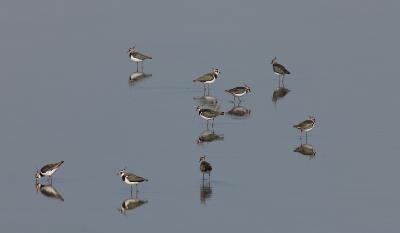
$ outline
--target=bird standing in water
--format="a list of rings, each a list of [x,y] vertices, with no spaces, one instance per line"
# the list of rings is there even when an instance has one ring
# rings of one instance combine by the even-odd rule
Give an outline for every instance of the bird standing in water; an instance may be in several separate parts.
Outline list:
[[[137,66],[137,73],[139,70],[139,62],[141,62],[141,70],[143,73],[143,61],[147,59],[151,59],[153,58],[149,56],[141,53],[137,51],[136,52],[135,46],[130,48],[129,47],[128,52],[129,56],[132,61],[136,62]]]
[[[210,174],[212,170],[212,167],[210,163],[206,161],[207,156],[201,156],[199,160],[200,164],[200,171],[202,172],[203,178],[203,182],[204,180],[204,174],[207,173],[209,177],[209,181],[210,179]]]
[[[277,62],[277,59],[278,58],[274,57],[271,62],[273,69],[274,73],[277,75],[278,75],[279,80],[279,84],[281,83],[280,79],[282,76],[282,84],[283,86],[284,76],[291,73],[282,65]]]

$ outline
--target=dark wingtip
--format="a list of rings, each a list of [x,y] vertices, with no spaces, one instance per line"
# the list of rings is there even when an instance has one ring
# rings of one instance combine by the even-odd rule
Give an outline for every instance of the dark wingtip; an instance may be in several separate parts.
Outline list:
[[[63,164],[64,162],[65,161],[60,161],[60,164]]]

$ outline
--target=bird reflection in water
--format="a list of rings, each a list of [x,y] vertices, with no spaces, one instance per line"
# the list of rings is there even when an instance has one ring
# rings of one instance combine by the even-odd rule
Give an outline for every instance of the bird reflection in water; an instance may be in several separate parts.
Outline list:
[[[127,215],[127,212],[130,211],[131,211],[149,202],[146,200],[142,200],[137,197],[137,193],[135,196],[136,197],[131,197],[123,201],[121,206],[122,207],[117,210],[122,214]]]
[[[148,74],[141,72],[134,72],[130,75],[129,80],[129,86],[132,87],[138,82],[139,82],[152,76],[152,74]]]
[[[48,184],[44,185],[38,182],[35,183],[36,191],[41,193],[44,196],[48,198],[57,200],[64,201],[64,199],[61,195],[52,185],[53,184]]]
[[[203,131],[198,138],[197,143],[200,145],[205,143],[209,143],[215,141],[219,141],[224,140],[224,135],[220,134],[216,134],[213,129],[212,131],[208,130]]]
[[[200,187],[200,200],[201,204],[205,205],[207,200],[208,199],[212,197],[212,193],[213,191],[210,182],[210,180],[209,179],[206,183],[204,179]]]
[[[288,89],[284,87],[286,86],[279,84],[277,88],[276,87],[273,93],[272,100],[272,101],[274,104],[276,108],[277,104],[278,100],[282,99],[291,91]]]
[[[237,118],[241,118],[241,119],[249,117],[251,113],[251,110],[245,107],[238,105],[240,104],[236,105],[234,102],[234,105],[227,113],[233,117]]]
[[[208,108],[217,110],[219,108],[218,103],[218,101],[216,97],[209,95],[202,95],[204,96],[197,97],[193,97],[194,100],[198,102],[199,105],[204,107],[204,106]]]
[[[293,151],[299,153],[309,158],[310,159],[314,159],[316,154],[316,152],[314,148],[311,144],[302,144],[302,143]]]

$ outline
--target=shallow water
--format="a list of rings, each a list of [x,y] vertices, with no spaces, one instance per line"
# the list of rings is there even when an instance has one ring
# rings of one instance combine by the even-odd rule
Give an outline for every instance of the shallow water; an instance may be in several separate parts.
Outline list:
[[[153,232],[204,232],[205,227],[213,232],[378,232],[397,232],[400,225],[397,220],[400,211],[399,158],[397,151],[398,89],[400,82],[395,72],[399,53],[397,27],[399,3],[392,1],[300,1],[251,2],[229,1],[203,1],[194,3],[175,1],[117,3],[105,1],[74,2],[52,1],[19,2],[5,1],[0,9],[0,25],[2,29],[0,84],[1,125],[0,144],[2,159],[0,166],[0,183],[3,187],[0,202],[0,226],[6,232],[75,232],[117,232],[122,231]],[[64,160],[63,166],[54,174],[53,187],[63,198],[50,198],[35,190],[34,174],[43,164]],[[132,45],[155,58],[144,63],[145,77],[136,82],[127,81],[137,67],[128,58],[126,51]],[[149,183],[141,184],[137,196],[130,197],[130,188],[115,173],[126,166],[130,170],[149,179]],[[202,85],[192,83],[193,79],[216,66],[223,72],[210,89],[210,97],[204,99]],[[301,147],[300,134],[291,126],[303,120],[310,114],[315,114],[317,125],[309,134],[306,146]],[[244,83],[252,87],[252,92],[241,98],[239,115],[227,114],[234,108],[233,99],[225,90]],[[213,128],[200,118],[195,110],[199,104],[217,108],[228,113],[216,119]],[[274,56],[292,72],[285,80],[285,90],[280,87],[269,62]],[[210,180],[202,181],[198,160],[204,153],[214,167]],[[120,214],[123,202],[132,198],[132,209]],[[199,142],[199,137],[214,134],[220,137]],[[299,146],[306,155],[294,152]]]

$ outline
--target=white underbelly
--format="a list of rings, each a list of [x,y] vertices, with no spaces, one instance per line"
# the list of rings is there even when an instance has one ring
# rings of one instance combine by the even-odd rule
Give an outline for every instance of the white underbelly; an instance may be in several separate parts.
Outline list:
[[[46,171],[48,172],[42,173],[46,176],[50,176],[55,172],[55,168],[54,170]]]
[[[234,95],[238,97],[240,97],[246,94],[246,92],[242,92],[244,93],[234,94]]]
[[[125,184],[126,183],[130,185],[136,185],[140,183],[138,182],[131,182],[127,180],[125,180]]]
[[[214,81],[215,83],[215,78],[209,81],[205,81],[204,83],[209,84],[213,83]]]
[[[131,60],[135,62],[142,62],[143,60],[136,58],[132,56],[131,55]]]
[[[200,115],[203,119],[207,120],[211,120],[213,118],[209,118],[202,115]]]
[[[304,130],[304,132],[308,132],[312,130],[314,126],[312,126],[312,127]]]

